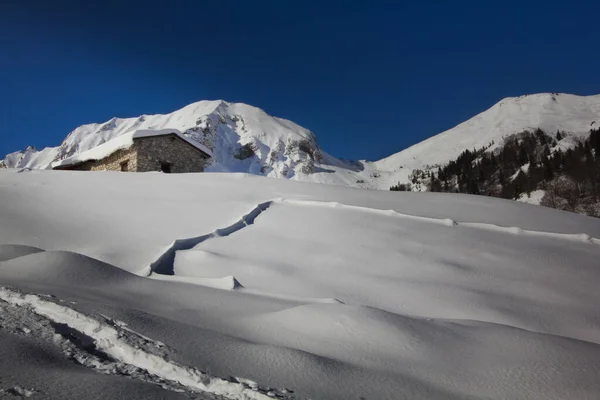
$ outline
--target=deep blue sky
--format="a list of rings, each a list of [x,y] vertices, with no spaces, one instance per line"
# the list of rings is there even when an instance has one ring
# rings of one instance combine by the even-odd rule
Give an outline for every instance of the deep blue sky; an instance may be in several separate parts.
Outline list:
[[[72,129],[84,123],[103,122],[114,116],[124,117],[170,112],[196,100],[221,98],[256,105],[272,115],[290,119],[314,131],[324,149],[335,156],[354,159],[379,159],[449,128],[494,104],[504,97],[539,92],[565,92],[583,95],[600,94],[600,1],[390,1],[172,1],[160,2],[111,1],[3,0],[0,5],[0,155],[34,144],[37,148],[58,144]]]

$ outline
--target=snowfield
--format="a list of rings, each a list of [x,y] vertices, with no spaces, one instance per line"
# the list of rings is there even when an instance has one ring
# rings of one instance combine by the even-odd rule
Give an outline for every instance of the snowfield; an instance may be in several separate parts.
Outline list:
[[[58,399],[100,398],[303,399],[598,399],[600,380],[600,220],[497,198],[437,193],[383,192],[227,173],[183,174],[55,171],[0,169],[0,395]]]

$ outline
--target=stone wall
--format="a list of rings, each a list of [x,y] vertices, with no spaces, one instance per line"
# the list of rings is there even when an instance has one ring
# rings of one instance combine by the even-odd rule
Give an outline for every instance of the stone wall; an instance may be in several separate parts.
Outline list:
[[[193,146],[175,135],[167,135],[165,136],[155,136],[135,139],[134,146],[137,152],[137,172],[154,171],[160,171],[162,162],[170,164],[172,173],[199,172],[203,172],[208,157]]]
[[[121,165],[123,162],[127,162],[127,171],[136,171],[137,167],[137,153],[135,148],[133,145],[131,148],[119,150],[113,153],[101,160],[92,160],[74,165],[68,165],[55,168],[58,169],[84,171],[101,171],[106,170],[121,171]]]
[[[121,171],[121,164],[127,161],[127,171],[137,171],[137,152],[135,146],[133,146],[128,149],[118,150],[102,160],[94,161],[88,170],[95,171],[103,170],[116,171]]]

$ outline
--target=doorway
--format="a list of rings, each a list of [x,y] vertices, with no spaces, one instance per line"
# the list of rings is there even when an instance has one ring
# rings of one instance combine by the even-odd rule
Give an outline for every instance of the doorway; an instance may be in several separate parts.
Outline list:
[[[161,170],[161,172],[166,173],[171,173],[172,165],[171,163],[161,162],[160,166]]]

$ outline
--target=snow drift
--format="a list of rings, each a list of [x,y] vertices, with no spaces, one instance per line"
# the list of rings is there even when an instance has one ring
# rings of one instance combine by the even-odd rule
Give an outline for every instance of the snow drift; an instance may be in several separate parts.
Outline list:
[[[480,398],[594,399],[599,391],[600,330],[599,293],[600,220],[495,198],[435,193],[393,193],[270,179],[241,174],[125,174],[117,172],[31,171],[24,173],[0,170],[0,244],[0,260],[0,355],[11,363],[0,366],[1,390],[24,389],[44,398],[80,398],[89,392],[141,398],[235,398],[237,394],[290,398],[453,399]],[[161,258],[169,268],[147,268]],[[224,390],[210,393],[211,381]],[[58,387],[53,379],[54,373],[62,380]]]

